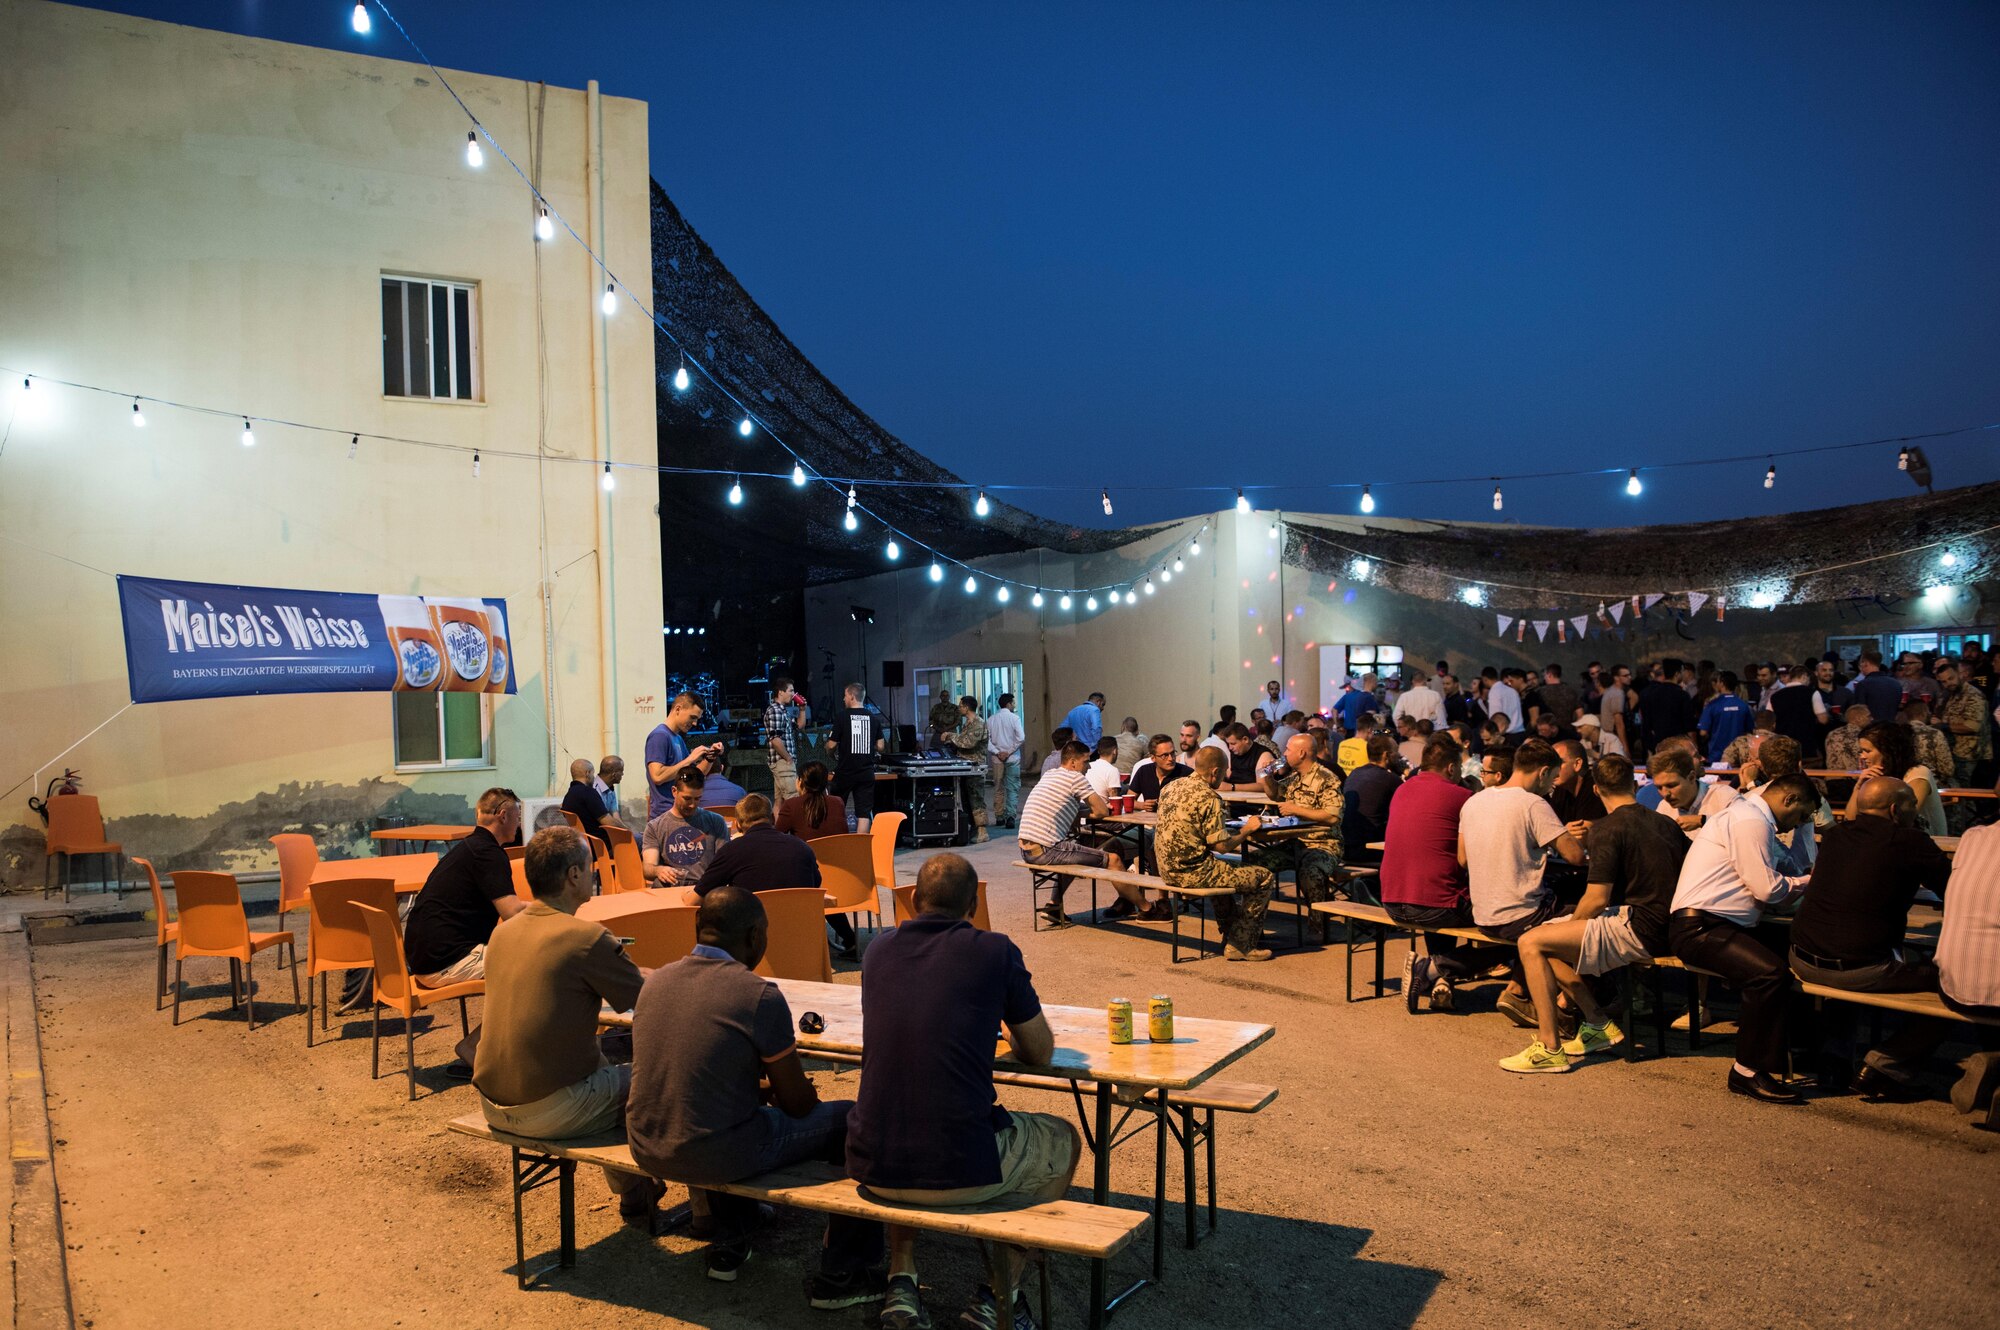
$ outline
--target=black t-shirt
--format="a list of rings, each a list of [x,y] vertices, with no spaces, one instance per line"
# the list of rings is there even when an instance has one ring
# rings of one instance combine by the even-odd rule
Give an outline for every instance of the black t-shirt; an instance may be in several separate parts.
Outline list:
[[[871,710],[844,707],[835,713],[830,734],[836,746],[835,770],[840,776],[851,777],[872,775],[876,767],[875,742],[882,737],[883,723],[878,713]]]
[[[1662,681],[1650,682],[1640,691],[1637,702],[1643,739],[1648,750],[1655,749],[1664,738],[1694,732],[1697,718],[1692,700],[1678,684]]]
[[[1128,786],[1135,795],[1148,801],[1157,801],[1164,786],[1192,774],[1192,768],[1178,762],[1162,779],[1156,764],[1149,760],[1136,769],[1129,779]]]
[[[1005,934],[975,929],[969,922],[927,913],[876,938],[865,951],[862,971],[863,1051],[861,1086],[847,1125],[847,1170],[856,1182],[894,1188],[945,1189],[995,1184],[1001,1180],[996,1133],[1012,1121],[995,1096],[993,1081],[995,1042],[1003,1024],[1020,1025],[1042,1011],[1019,948]]]
[[[1821,838],[1811,880],[1793,926],[1793,945],[1812,956],[1864,964],[1881,962],[1903,943],[1909,909],[1919,886],[1942,893],[1951,872],[1951,861],[1925,831],[1899,826],[1886,818],[1870,815],[1835,824]]]
[[[1589,882],[1611,887],[1610,904],[1627,906],[1633,931],[1652,956],[1668,955],[1667,922],[1677,881],[1690,841],[1675,820],[1636,803],[1622,806],[1593,823],[1585,836]]]
[[[1566,823],[1581,820],[1593,822],[1606,816],[1606,809],[1587,776],[1579,780],[1578,788],[1573,791],[1558,786],[1552,789],[1547,798],[1561,820]]]
[[[410,911],[405,927],[405,956],[413,975],[435,974],[450,967],[487,942],[500,919],[494,901],[514,895],[511,864],[505,851],[487,828],[479,827],[445,854],[431,872]]]
[[[605,814],[604,802],[593,786],[587,783],[573,780],[566,791],[561,806],[563,811],[575,815],[582,823],[593,841],[605,843],[599,827]]]
[[[751,891],[820,887],[822,874],[809,842],[770,826],[759,826],[740,833],[718,848],[694,888],[700,895],[719,887],[733,885]]]
[[[1257,779],[1257,765],[1265,751],[1253,742],[1241,755],[1230,753],[1226,779],[1231,784],[1238,785],[1254,783]]]
[[[1378,864],[1381,852],[1367,849],[1368,843],[1385,841],[1391,800],[1400,784],[1387,768],[1365,763],[1347,776],[1344,788],[1343,835],[1344,858],[1351,863]]]

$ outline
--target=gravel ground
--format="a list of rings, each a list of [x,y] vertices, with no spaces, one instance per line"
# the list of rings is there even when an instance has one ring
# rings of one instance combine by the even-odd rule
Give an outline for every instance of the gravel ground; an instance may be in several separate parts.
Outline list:
[[[1163,925],[1028,931],[1027,885],[1009,838],[972,853],[993,888],[994,923],[1019,939],[1045,1001],[1095,1005],[1116,995],[1172,994],[1179,1014],[1271,1022],[1279,1034],[1226,1074],[1279,1085],[1279,1100],[1256,1118],[1224,1118],[1219,1143],[1221,1229],[1194,1252],[1179,1249],[1179,1207],[1169,1206],[1167,1283],[1138,1294],[1119,1319],[1147,1325],[1491,1328],[1556,1320],[1591,1326],[2000,1326],[2000,1137],[1976,1130],[1941,1100],[1892,1108],[1834,1095],[1794,1109],[1756,1105],[1723,1092],[1728,1045],[1632,1066],[1612,1061],[1561,1077],[1509,1077],[1493,1065],[1525,1038],[1490,1010],[1409,1017],[1396,999],[1346,1005],[1339,949],[1284,955],[1268,965],[1169,964]],[[138,940],[39,946],[35,954],[50,1103],[77,1313],[87,1327],[155,1327],[274,1322],[290,1326],[631,1325],[636,1309],[678,1325],[868,1325],[862,1312],[811,1313],[798,1283],[818,1239],[814,1220],[785,1215],[734,1288],[706,1282],[697,1244],[676,1237],[649,1240],[621,1227],[599,1177],[579,1176],[579,1268],[528,1294],[513,1287],[505,1153],[446,1133],[444,1120],[476,1108],[473,1090],[442,1078],[456,1019],[419,1038],[420,1099],[405,1103],[399,1037],[384,1043],[393,1078],[367,1079],[367,1020],[309,1052],[287,977],[260,964],[266,1029],[226,1014],[221,962],[190,963],[197,989],[177,1030],[149,1011],[153,951]],[[922,1248],[926,1293],[940,1324],[951,1323],[975,1276],[970,1248],[937,1239]],[[1150,1192],[1150,1142],[1126,1147],[1114,1160],[1113,1188],[1128,1205]],[[1085,1267],[1057,1260],[1057,1320],[1081,1324]],[[553,1197],[530,1197],[530,1243],[553,1244]],[[1114,1286],[1143,1271],[1149,1245],[1114,1265]],[[853,1094],[852,1072],[819,1075],[823,1095]],[[1062,1112],[1054,1096],[1010,1092],[1008,1103]]]

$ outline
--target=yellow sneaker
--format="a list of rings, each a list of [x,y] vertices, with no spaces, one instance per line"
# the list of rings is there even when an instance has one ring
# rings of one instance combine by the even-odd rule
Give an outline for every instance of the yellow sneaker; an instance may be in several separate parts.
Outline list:
[[[1580,1025],[1576,1036],[1561,1043],[1561,1051],[1570,1058],[1579,1058],[1606,1051],[1623,1042],[1625,1038],[1624,1032],[1613,1022],[1607,1019],[1602,1026],[1584,1023]]]
[[[1518,1073],[1561,1073],[1571,1070],[1570,1060],[1562,1050],[1550,1050],[1537,1038],[1521,1053],[1498,1061],[1502,1069]]]

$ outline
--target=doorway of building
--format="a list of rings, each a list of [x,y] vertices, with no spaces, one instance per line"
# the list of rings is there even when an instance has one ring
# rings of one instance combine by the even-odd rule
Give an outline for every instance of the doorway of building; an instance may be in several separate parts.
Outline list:
[[[1014,661],[916,668],[913,672],[915,686],[907,722],[914,724],[921,740],[928,742],[929,734],[928,718],[932,707],[940,698],[956,699],[968,695],[978,698],[982,717],[989,717],[995,712],[998,695],[1011,692],[1016,699],[1016,711],[1020,710],[1024,676],[1022,662]]]

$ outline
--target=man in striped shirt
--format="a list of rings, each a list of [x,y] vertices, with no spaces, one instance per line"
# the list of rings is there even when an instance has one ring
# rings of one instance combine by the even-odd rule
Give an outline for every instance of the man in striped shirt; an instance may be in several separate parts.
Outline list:
[[[1109,804],[1093,789],[1083,773],[1091,758],[1091,749],[1073,739],[1061,747],[1058,765],[1039,776],[1023,804],[1017,838],[1023,861],[1040,868],[1067,865],[1121,870],[1125,864],[1117,852],[1084,843],[1076,830],[1084,812],[1099,818],[1109,815]],[[1048,924],[1066,928],[1070,922],[1062,906],[1071,877],[1059,875],[1054,880],[1052,901],[1038,911]],[[1145,910],[1145,897],[1137,886],[1122,883],[1114,884],[1120,901],[1113,909],[1119,918]]]

